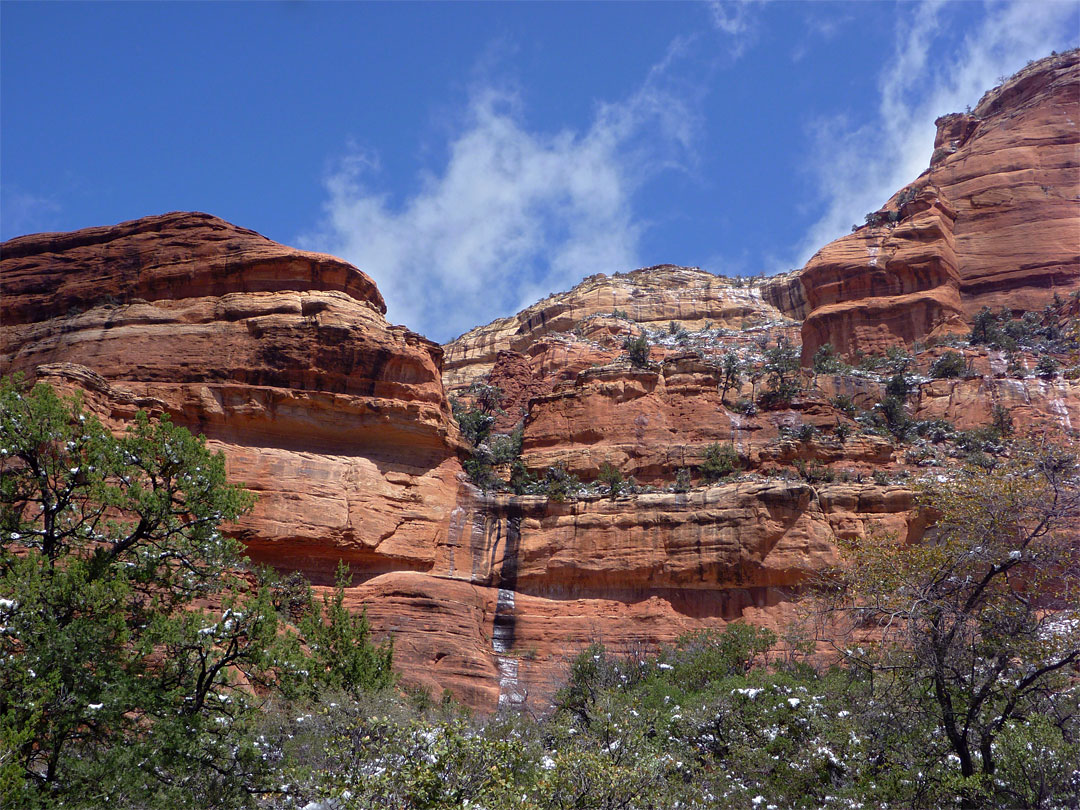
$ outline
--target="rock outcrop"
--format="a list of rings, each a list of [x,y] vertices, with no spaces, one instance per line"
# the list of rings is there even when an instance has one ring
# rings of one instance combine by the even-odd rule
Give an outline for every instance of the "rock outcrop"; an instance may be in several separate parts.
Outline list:
[[[83,384],[93,374],[92,401],[114,423],[132,414],[137,403],[205,435],[227,455],[229,474],[260,494],[255,512],[238,527],[256,561],[287,560],[319,581],[341,558],[362,561],[364,571],[430,568],[434,541],[455,501],[458,434],[443,394],[440,376],[441,348],[417,334],[386,324],[382,297],[369,277],[337,258],[290,249],[206,214],[169,214],[70,234],[39,234],[5,242],[0,289],[3,299],[2,372],[23,371]]]
[[[964,331],[966,321],[983,306],[1020,312],[1042,308],[1057,294],[1064,296],[1080,288],[1080,91],[1080,50],[1038,60],[986,94],[972,111],[938,118],[935,148],[929,168],[872,215],[868,224],[820,249],[798,276],[801,293],[779,285],[764,296],[788,313],[803,317],[803,362],[808,363],[820,345],[828,343],[844,354],[882,352],[885,348]]]
[[[141,408],[189,427],[226,454],[228,474],[260,495],[254,511],[230,528],[255,560],[329,584],[338,560],[347,561],[355,578],[346,602],[366,607],[376,632],[394,634],[396,661],[407,682],[451,692],[482,711],[524,701],[541,707],[564,673],[569,654],[598,639],[620,653],[653,649],[689,630],[742,620],[786,631],[798,620],[806,581],[836,562],[835,540],[888,531],[902,542],[921,538],[928,523],[913,494],[922,480],[947,480],[958,460],[991,446],[1007,428],[1071,431],[1080,427],[1080,303],[1065,294],[1078,288],[1078,53],[1038,61],[987,95],[972,113],[941,118],[932,166],[856,232],[825,247],[800,271],[754,283],[670,264],[586,280],[509,318],[472,330],[443,347],[386,320],[382,298],[367,275],[335,257],[294,250],[205,214],[177,213],[71,233],[28,235],[3,244],[0,266],[0,373],[19,371],[84,395],[87,406],[118,429]],[[479,400],[476,382],[496,387],[493,431],[520,431],[520,453],[511,463],[465,441],[451,412],[451,395],[468,407]],[[980,308],[1038,310],[1039,340],[1007,352],[957,341]],[[873,355],[918,341],[914,356],[873,357],[859,369],[832,359],[809,368],[820,345]],[[900,414],[890,424],[878,406],[895,388],[900,370]],[[944,379],[929,373],[944,357],[959,365]],[[722,447],[729,469],[707,469]],[[613,470],[630,480],[597,482]]]

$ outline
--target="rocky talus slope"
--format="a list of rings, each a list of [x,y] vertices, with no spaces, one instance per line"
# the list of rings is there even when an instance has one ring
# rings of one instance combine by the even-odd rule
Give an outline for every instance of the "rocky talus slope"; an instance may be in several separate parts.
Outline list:
[[[890,531],[901,541],[919,539],[928,525],[914,494],[920,480],[946,480],[961,459],[992,455],[1003,431],[1080,429],[1080,229],[1079,59],[1075,52],[1039,61],[988,94],[972,113],[942,118],[931,168],[871,216],[871,223],[824,247],[800,272],[753,283],[671,265],[599,276],[441,346],[384,319],[385,305],[371,278],[338,258],[291,249],[206,214],[177,213],[65,234],[37,234],[4,242],[0,267],[0,372],[19,371],[84,394],[93,411],[118,428],[139,408],[169,414],[225,452],[230,476],[259,493],[258,505],[233,530],[254,559],[327,585],[339,558],[355,573],[349,604],[365,605],[377,631],[395,635],[397,662],[408,682],[451,692],[480,710],[527,701],[542,706],[573,652],[596,639],[621,652],[653,648],[689,630],[741,619],[787,631],[798,626],[806,580],[836,561],[836,539]],[[901,411],[887,418],[880,404],[895,394],[899,374]]]

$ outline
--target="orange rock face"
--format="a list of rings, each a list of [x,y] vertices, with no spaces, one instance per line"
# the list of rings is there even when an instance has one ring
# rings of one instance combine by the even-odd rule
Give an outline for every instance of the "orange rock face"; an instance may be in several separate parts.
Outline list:
[[[1079,285],[1077,267],[1077,53],[1038,62],[988,95],[972,114],[942,118],[932,167],[884,208],[882,221],[826,246],[798,273],[749,284],[670,264],[586,280],[515,315],[475,329],[443,347],[385,320],[382,299],[368,276],[338,258],[291,249],[205,214],[170,214],[76,233],[25,236],[4,244],[0,276],[0,372],[22,371],[69,391],[82,390],[88,407],[117,428],[141,408],[188,426],[226,454],[228,474],[260,495],[254,511],[231,528],[255,561],[303,572],[322,588],[341,559],[356,576],[346,602],[366,608],[376,632],[394,634],[397,665],[408,683],[447,690],[481,711],[526,702],[542,708],[577,650],[598,639],[617,652],[644,652],[691,630],[739,619],[785,631],[797,621],[806,580],[836,562],[835,540],[888,531],[902,541],[921,538],[928,523],[913,494],[919,481],[945,479],[962,455],[959,445],[929,431],[901,444],[873,417],[894,372],[890,367],[805,369],[820,344],[865,353],[969,330],[971,314],[985,305],[1034,310]],[[935,346],[911,359],[905,417],[941,431],[982,428],[1006,414],[1016,429],[1068,431],[1080,428],[1080,377],[1038,371],[1036,354],[961,347],[963,371],[956,378],[932,379],[928,369],[947,349]],[[523,494],[478,489],[462,471],[470,452],[450,412],[448,393],[469,402],[472,383],[496,385],[502,393],[494,431],[522,430],[521,466],[538,478],[555,465],[582,479],[560,501],[527,484]],[[781,343],[800,351],[805,368],[786,372],[796,391],[769,404],[760,399],[770,381],[765,362]],[[732,450],[738,469],[721,483],[707,485],[700,467],[715,445]],[[605,464],[637,480],[621,495],[594,483]],[[1079,302],[1067,299],[1050,312],[1060,332],[1076,328]],[[650,351],[632,362],[627,341],[643,337]],[[740,380],[725,378],[725,361],[741,363]]]
[[[256,561],[287,560],[319,581],[342,558],[355,561],[365,571],[429,568],[434,542],[455,502],[457,432],[443,395],[440,376],[441,348],[420,336],[384,322],[382,297],[368,277],[340,259],[291,249],[205,214],[171,214],[70,234],[45,234],[14,239],[3,248],[3,372],[22,371],[77,381],[96,375],[95,398],[104,416],[120,421],[135,411],[135,402],[203,434],[227,454],[229,475],[260,494],[255,512],[238,527]]]
[[[807,364],[819,346],[827,342],[843,353],[883,351],[887,347],[966,330],[966,321],[983,306],[1021,311],[1039,309],[1054,297],[1080,289],[1080,175],[1077,169],[1080,146],[1080,92],[1080,53],[1075,51],[1038,61],[985,95],[972,112],[939,118],[934,154],[928,171],[895,195],[877,215],[880,223],[867,226],[822,248],[798,275],[803,290],[787,296],[788,301],[804,299],[803,362]]]

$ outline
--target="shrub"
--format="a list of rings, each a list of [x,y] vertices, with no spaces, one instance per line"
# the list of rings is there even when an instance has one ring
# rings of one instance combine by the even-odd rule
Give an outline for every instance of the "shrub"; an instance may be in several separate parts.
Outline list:
[[[512,491],[516,494],[521,495],[530,492],[536,483],[520,457],[518,457],[511,462],[510,477],[509,484]]]
[[[985,345],[999,340],[1002,334],[999,319],[989,308],[984,306],[974,317],[972,323],[972,330],[969,336],[969,341],[975,345]]]
[[[463,460],[462,465],[463,469],[473,483],[484,491],[497,488],[501,482],[495,475],[490,463],[485,456],[474,456]]]
[[[844,394],[838,394],[829,401],[835,408],[849,417],[854,418],[856,411],[856,407],[851,396]]]
[[[512,463],[521,454],[523,439],[523,426],[519,425],[509,434],[498,434],[491,437],[489,441],[489,445],[493,463],[498,464]]]
[[[618,495],[622,492],[625,484],[622,473],[615,467],[609,463],[605,462],[600,468],[597,480],[602,484],[608,486],[611,499],[615,500]]]
[[[793,464],[800,477],[809,483],[830,482],[834,481],[834,475],[831,469],[817,462],[812,462],[808,465],[803,459],[798,458],[794,459]]]
[[[905,411],[903,401],[894,396],[887,396],[876,406],[887,430],[899,441],[903,441],[906,437],[911,424]]]
[[[1020,377],[1024,376],[1025,370],[1021,357],[1016,352],[1009,352],[1006,357],[1007,361],[1007,367],[1006,372],[1009,377]]]
[[[643,334],[635,338],[627,338],[623,345],[627,352],[632,366],[636,368],[647,368],[649,364],[650,346],[647,336]]]
[[[569,497],[575,496],[580,487],[580,480],[574,475],[568,472],[563,465],[557,464],[547,469],[542,483],[543,489],[549,499],[555,502],[563,502]]]
[[[843,422],[838,422],[834,430],[834,434],[841,443],[845,443],[850,436],[853,430],[850,424]]]
[[[741,377],[742,365],[737,355],[731,351],[727,351],[723,357],[720,370],[721,374],[721,401],[722,404],[728,391],[739,386],[741,382]]]
[[[902,400],[907,398],[912,388],[912,382],[904,373],[897,373],[890,378],[886,385],[886,395]]]
[[[1037,376],[1046,379],[1051,379],[1056,375],[1060,367],[1059,363],[1052,357],[1048,355],[1043,355],[1038,360],[1035,371]]]
[[[681,468],[676,471],[675,482],[673,488],[676,493],[683,493],[691,490],[691,475],[689,470],[685,468]]]
[[[739,622],[730,622],[721,631],[711,630],[694,631],[678,637],[673,648],[664,651],[659,657],[659,661],[668,665],[665,677],[676,683],[680,689],[687,691],[702,690],[715,681],[734,676],[745,676],[759,659],[770,651],[777,643],[777,635],[769,629],[756,627]]]
[[[992,412],[992,427],[995,432],[1001,439],[1010,436],[1013,432],[1013,422],[1010,409],[1000,405],[994,405]]]
[[[769,389],[763,393],[759,401],[766,409],[786,406],[801,389],[798,377],[798,372],[800,368],[798,351],[781,337],[775,347],[766,350],[763,370],[767,377]]]
[[[816,429],[814,425],[810,423],[803,423],[795,432],[795,436],[800,442],[807,443],[811,442],[816,432]]]
[[[730,474],[739,466],[739,460],[737,452],[732,444],[713,443],[706,448],[704,460],[698,469],[702,477],[706,482],[716,482]]]
[[[476,447],[486,440],[497,417],[477,406],[467,407],[457,399],[451,398],[452,413],[459,426],[463,437],[471,444]]]
[[[939,443],[951,439],[955,433],[955,429],[952,424],[944,420],[929,420],[919,422],[914,426],[918,435],[926,438],[935,443]]]
[[[813,369],[815,373],[837,373],[847,369],[849,367],[837,357],[831,344],[825,342],[815,353],[813,359]]]
[[[757,408],[753,401],[749,399],[741,398],[735,402],[734,409],[736,412],[748,416],[752,416],[757,414]]]
[[[930,368],[930,376],[937,379],[950,378],[957,378],[963,375],[966,369],[966,362],[964,356],[958,352],[948,351],[934,361]]]

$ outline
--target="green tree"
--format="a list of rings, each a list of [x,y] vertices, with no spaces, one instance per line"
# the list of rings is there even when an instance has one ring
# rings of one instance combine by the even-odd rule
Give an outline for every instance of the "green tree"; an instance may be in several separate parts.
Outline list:
[[[732,389],[737,389],[741,382],[742,365],[736,353],[732,351],[727,351],[722,358],[721,371],[721,403],[723,403],[728,391]]]
[[[763,370],[767,376],[768,390],[761,396],[761,404],[767,408],[787,405],[800,389],[798,374],[800,366],[798,350],[781,337],[775,346],[766,350]]]
[[[620,470],[606,461],[601,467],[599,471],[597,481],[609,487],[610,499],[615,500],[625,487],[625,480]]]
[[[627,350],[631,365],[635,368],[647,368],[649,363],[650,349],[650,345],[646,335],[642,334],[636,338],[627,337],[623,347]]]
[[[6,806],[33,806],[62,799],[71,806],[96,806],[140,795],[140,800],[230,804],[257,751],[239,744],[249,700],[233,676],[240,672],[252,683],[266,682],[269,647],[278,627],[269,599],[242,600],[237,581],[227,573],[239,562],[239,543],[219,533],[218,524],[249,509],[252,496],[226,483],[223,457],[210,455],[203,442],[165,420],[153,423],[141,411],[126,434],[117,439],[84,412],[78,399],[62,400],[45,384],[25,394],[18,381],[4,380],[0,393],[0,593],[5,594],[0,641],[0,712]],[[215,614],[189,609],[197,602],[221,605]],[[206,779],[193,779],[178,793],[179,782],[205,768]],[[207,792],[222,791],[219,801],[200,796],[199,780]]]
[[[966,361],[963,355],[957,352],[948,351],[934,361],[930,368],[930,376],[937,379],[950,378],[957,378],[963,375],[966,369]]]
[[[269,777],[268,765],[251,731],[261,695],[287,688],[313,666],[294,633],[284,632],[271,586],[245,576],[241,544],[219,531],[220,522],[236,518],[252,506],[253,496],[226,481],[223,455],[210,453],[203,440],[164,418],[156,422],[140,411],[125,433],[116,437],[83,410],[80,398],[62,399],[44,383],[27,392],[19,379],[0,382],[0,643],[0,805],[7,807],[230,807],[248,804]]]
[[[995,775],[1005,750],[997,741],[1022,737],[1021,729],[1041,715],[1052,719],[1059,733],[1076,743],[1078,705],[1067,689],[1069,671],[1080,659],[1080,559],[1074,533],[1080,502],[1076,448],[1015,444],[1007,461],[988,471],[978,467],[965,468],[944,488],[923,492],[924,506],[939,519],[923,543],[901,544],[888,537],[873,537],[848,544],[849,561],[842,578],[846,600],[843,610],[880,641],[847,651],[850,663],[876,674],[877,686],[900,715],[930,715],[957,764],[955,789],[967,807],[985,803],[1013,806],[1017,797],[996,795],[1002,789]]]
[[[713,443],[706,447],[703,462],[698,469],[704,481],[712,483],[721,480],[739,467],[738,453],[732,444]]]
[[[332,595],[324,595],[321,602],[309,593],[308,607],[301,620],[299,629],[312,658],[306,668],[307,674],[300,682],[307,692],[315,694],[324,690],[340,691],[355,698],[362,692],[386,688],[394,684],[396,679],[392,669],[393,647],[392,639],[379,646],[374,645],[370,637],[370,628],[365,609],[358,614],[350,613],[344,604],[344,592],[353,579],[345,562],[339,562],[335,578],[335,588]]]

